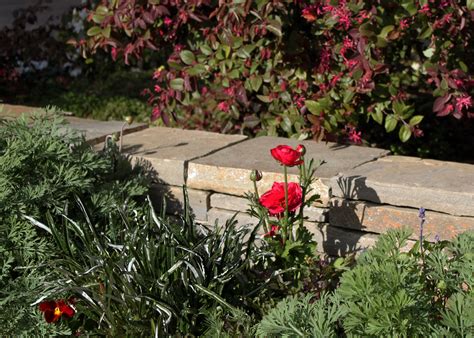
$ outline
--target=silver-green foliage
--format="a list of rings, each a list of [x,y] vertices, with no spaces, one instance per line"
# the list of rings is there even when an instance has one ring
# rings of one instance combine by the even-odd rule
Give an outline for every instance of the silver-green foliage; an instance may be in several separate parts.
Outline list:
[[[341,299],[336,295],[331,295],[327,293],[323,293],[319,301],[315,302],[312,295],[307,295],[301,298],[293,297],[286,298],[277,304],[277,306],[268,313],[257,326],[257,336],[262,337],[337,337],[338,323],[345,314],[347,310],[341,304]]]
[[[216,226],[210,229],[195,223],[185,208],[185,212],[181,220],[168,219],[163,212],[158,216],[151,207],[147,215],[137,213],[137,217],[129,217],[120,208],[115,212],[123,216],[121,221],[93,223],[86,215],[81,222],[66,218],[60,223],[51,221],[40,226],[50,231],[61,258],[54,261],[55,270],[49,282],[44,284],[44,291],[39,295],[54,298],[60,295],[74,295],[78,300],[76,322],[82,332],[115,336],[162,336],[172,334],[199,334],[204,331],[206,314],[218,305],[227,311],[235,311],[235,306],[240,304],[239,294],[243,293],[239,280],[242,271],[247,268],[256,231],[248,228],[236,228],[236,222],[231,219],[222,227]],[[115,229],[107,235],[99,229]],[[81,207],[85,215],[87,210]]]
[[[48,211],[53,219],[59,219],[63,213],[72,217],[81,215],[74,201],[75,196],[80,196],[94,215],[94,219],[109,219],[111,210],[124,203],[135,205],[134,198],[144,195],[148,189],[148,178],[145,169],[139,166],[133,167],[127,158],[120,155],[113,147],[101,153],[94,152],[82,136],[68,129],[63,119],[51,110],[45,115],[34,115],[29,118],[24,117],[14,120],[0,122],[0,324],[0,336],[17,335],[40,335],[65,332],[52,325],[46,326],[40,314],[30,305],[35,299],[40,285],[51,267],[48,261],[58,254],[51,240],[28,222],[22,215],[29,215],[41,221],[45,221],[45,215]]]
[[[474,294],[473,290],[474,266],[474,233],[461,234],[451,242],[442,242],[435,244],[424,242],[421,254],[419,242],[408,253],[402,250],[411,234],[408,230],[389,231],[381,237],[375,247],[361,255],[355,267],[342,275],[339,288],[330,295],[323,295],[321,299],[310,305],[309,301],[310,297],[286,300],[264,317],[258,328],[260,336],[271,335],[304,336],[330,336],[339,331],[350,337],[418,337],[427,336],[472,337],[474,333]],[[332,332],[326,331],[322,335],[310,333],[313,328],[328,322],[332,323]],[[337,304],[338,312],[308,310],[315,308],[330,309],[330,304]]]

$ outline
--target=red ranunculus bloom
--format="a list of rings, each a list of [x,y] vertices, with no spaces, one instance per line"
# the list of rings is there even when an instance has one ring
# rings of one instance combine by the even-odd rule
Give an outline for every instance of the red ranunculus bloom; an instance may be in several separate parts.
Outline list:
[[[261,205],[268,209],[271,215],[275,215],[283,213],[285,209],[285,195],[284,188],[285,184],[282,182],[274,182],[272,188],[261,196],[259,201]],[[290,212],[294,211],[301,205],[302,201],[302,190],[299,184],[292,182],[288,183],[288,209]]]
[[[304,162],[301,158],[302,154],[298,151],[286,145],[280,145],[275,148],[271,149],[271,155],[278,161],[282,164],[290,167],[302,164]]]
[[[39,310],[44,313],[44,316],[47,323],[57,322],[61,317],[63,315],[69,318],[73,317],[75,313],[74,309],[64,300],[59,300],[55,301],[44,301],[39,304]]]

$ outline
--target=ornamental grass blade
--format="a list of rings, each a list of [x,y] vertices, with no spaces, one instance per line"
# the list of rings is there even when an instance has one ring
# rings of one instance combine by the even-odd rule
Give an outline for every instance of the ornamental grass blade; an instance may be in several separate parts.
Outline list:
[[[201,285],[197,284],[193,286],[203,293],[212,298],[222,305],[226,307],[230,310],[233,311],[238,311],[233,306],[228,303],[221,297],[215,293]]]
[[[51,234],[53,234],[52,233],[51,229],[42,223],[29,216],[25,215],[22,216],[29,221],[34,225],[46,231]]]

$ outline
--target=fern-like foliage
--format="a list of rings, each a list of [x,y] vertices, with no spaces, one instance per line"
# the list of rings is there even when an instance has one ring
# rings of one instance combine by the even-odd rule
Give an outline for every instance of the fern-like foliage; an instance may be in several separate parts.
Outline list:
[[[75,196],[80,196],[92,212],[95,220],[109,219],[112,210],[125,203],[133,206],[148,192],[149,178],[147,169],[142,166],[132,166],[128,158],[123,156],[113,147],[98,153],[92,150],[81,135],[68,129],[63,119],[52,109],[45,115],[34,115],[30,118],[23,117],[12,121],[3,121],[0,126],[0,320],[0,336],[19,335],[38,335],[69,332],[52,325],[46,326],[38,311],[29,305],[37,298],[41,282],[51,269],[49,261],[58,254],[52,240],[41,232],[25,219],[23,215],[29,215],[44,222],[47,211],[55,219],[60,219],[62,214],[81,217],[81,213],[74,201]]]
[[[410,236],[410,231],[401,229],[382,235],[375,246],[360,256],[354,268],[342,275],[338,289],[332,293],[323,296],[314,303],[310,303],[311,296],[300,298],[289,298],[280,303],[264,317],[257,330],[259,336],[309,336],[322,337],[338,335],[353,337],[474,337],[474,294],[473,290],[474,264],[474,233],[461,234],[451,242],[423,243],[424,250],[421,254],[419,242],[408,253],[402,250]],[[324,329],[314,330],[318,325]]]
[[[320,299],[316,302],[311,295],[307,295],[301,298],[295,297],[290,297],[283,300],[263,318],[257,327],[257,336],[262,337],[337,337],[338,333],[338,324],[343,316],[346,314],[346,309],[341,304],[341,299],[336,295],[331,296],[329,293],[322,293]]]

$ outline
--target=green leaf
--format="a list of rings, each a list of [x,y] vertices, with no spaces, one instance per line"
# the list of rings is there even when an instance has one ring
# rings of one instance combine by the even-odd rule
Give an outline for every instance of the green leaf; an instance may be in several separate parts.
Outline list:
[[[102,30],[102,35],[106,38],[110,38],[111,30],[111,26],[109,25]]]
[[[418,38],[421,39],[421,40],[430,38],[433,32],[432,27],[428,25],[424,30],[422,30]]]
[[[412,132],[411,131],[410,126],[404,124],[400,129],[399,132],[399,137],[402,142],[405,142],[409,140],[411,136]]]
[[[182,91],[184,88],[184,79],[181,78],[177,78],[170,81],[170,87],[173,89],[178,91]]]
[[[188,74],[192,76],[200,75],[201,74],[206,72],[206,68],[204,65],[200,64],[196,64],[191,68],[187,70]]]
[[[346,103],[350,103],[353,98],[355,94],[352,90],[346,90],[343,97],[343,102]]]
[[[415,5],[413,0],[406,0],[402,2],[402,7],[412,16],[416,14],[417,13],[417,9]]]
[[[184,50],[180,52],[180,57],[185,64],[190,65],[194,63],[195,62],[195,58],[194,54],[190,51],[188,50]]]
[[[266,28],[271,32],[275,34],[276,36],[281,37],[282,37],[282,33],[281,28],[276,27],[272,25],[267,25]]]
[[[222,45],[223,51],[224,49],[225,57],[226,58],[228,58],[230,54],[231,50],[231,47],[226,45]]]
[[[95,36],[101,33],[102,31],[101,27],[95,26],[90,28],[87,31],[87,35],[93,37],[91,36]]]
[[[396,128],[398,121],[395,116],[391,114],[392,115],[387,115],[385,121],[385,128],[387,132],[391,132]]]
[[[240,74],[238,70],[239,69],[234,69],[228,73],[229,78],[234,79],[235,79],[239,78]]]
[[[382,38],[386,38],[389,33],[395,28],[393,25],[388,25],[390,26],[385,26],[378,35]]]
[[[468,68],[466,64],[462,61],[459,61],[459,65],[462,71],[467,72],[468,72]]]
[[[213,52],[211,48],[207,45],[201,45],[200,48],[201,52],[205,55],[208,56],[212,54]]]
[[[108,13],[109,9],[105,6],[101,5],[96,8],[95,12],[99,15],[105,16]]]
[[[435,50],[434,48],[427,48],[427,49],[423,51],[423,55],[427,57],[427,58],[431,58],[434,54]]]
[[[402,116],[405,111],[407,107],[404,103],[404,102],[396,100],[392,104],[392,108],[395,114]]]
[[[474,10],[474,0],[467,0],[466,3],[467,9],[470,10]]]
[[[383,121],[383,113],[381,109],[377,109],[377,107],[376,107],[374,112],[371,115],[374,120],[375,121],[379,124],[382,125]]]
[[[414,116],[410,119],[409,124],[410,126],[414,126],[417,125],[423,120],[424,116],[420,115],[415,115],[417,116]]]
[[[102,23],[105,18],[105,16],[97,14],[94,14],[92,17],[92,19],[95,23],[100,24]]]
[[[315,115],[319,115],[321,113],[321,109],[319,104],[317,101],[311,100],[305,100],[305,105],[306,107],[311,113]]]
[[[272,102],[272,100],[269,96],[261,95],[257,95],[257,98],[263,102],[268,103]]]
[[[250,81],[252,88],[255,92],[258,92],[263,82],[262,77],[257,75],[251,78]]]

